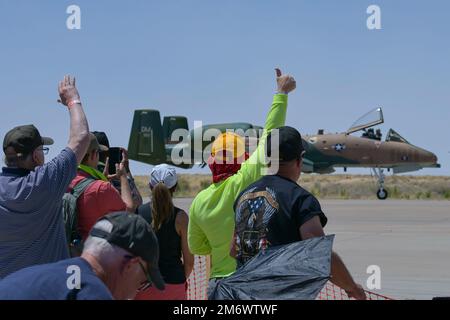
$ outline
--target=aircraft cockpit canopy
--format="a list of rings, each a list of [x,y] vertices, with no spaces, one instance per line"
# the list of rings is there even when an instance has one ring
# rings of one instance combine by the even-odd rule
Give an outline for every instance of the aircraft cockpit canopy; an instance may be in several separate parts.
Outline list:
[[[348,129],[346,133],[349,134],[362,130],[367,129],[376,125],[383,123],[384,121],[383,113],[381,107],[379,107],[372,110],[361,117]],[[372,128],[369,133],[369,130],[365,131],[365,133],[371,134],[374,130]],[[377,134],[374,133],[374,138],[378,139]],[[381,139],[381,137],[378,138]]]
[[[386,137],[386,142],[391,141],[405,143],[409,144],[409,142],[398,133],[395,130],[391,129],[390,129]]]

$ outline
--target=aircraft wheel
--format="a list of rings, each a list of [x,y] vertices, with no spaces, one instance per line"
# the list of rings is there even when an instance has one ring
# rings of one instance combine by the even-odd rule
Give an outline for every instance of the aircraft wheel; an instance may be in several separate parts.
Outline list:
[[[388,195],[388,194],[387,190],[380,188],[377,193],[377,197],[379,200],[383,200],[387,199]]]

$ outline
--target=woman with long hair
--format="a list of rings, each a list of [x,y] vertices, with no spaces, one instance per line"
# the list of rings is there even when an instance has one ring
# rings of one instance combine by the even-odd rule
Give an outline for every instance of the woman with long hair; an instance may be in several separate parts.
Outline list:
[[[149,186],[152,192],[151,201],[139,207],[137,213],[144,217],[152,227],[157,236],[159,243],[160,254],[159,259],[159,268],[166,284],[165,291],[160,291],[152,287],[137,294],[136,300],[186,300],[187,296],[187,286],[186,281],[193,270],[194,256],[190,253],[187,241],[188,215],[181,209],[175,206],[173,202],[173,194],[177,187],[177,177],[175,169],[165,164],[155,166],[151,172]]]

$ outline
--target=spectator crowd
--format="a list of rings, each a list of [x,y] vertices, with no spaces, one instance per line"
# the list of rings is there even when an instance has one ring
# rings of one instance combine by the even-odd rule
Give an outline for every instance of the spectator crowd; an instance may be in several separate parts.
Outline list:
[[[258,146],[251,155],[245,151],[245,140],[237,134],[225,132],[214,141],[207,163],[212,173],[212,184],[196,196],[188,212],[175,206],[173,196],[179,185],[176,170],[166,164],[155,166],[150,173],[148,187],[152,197],[145,203],[135,184],[130,168],[127,150],[120,147],[120,161],[111,161],[112,150],[106,133],[90,130],[74,77],[66,76],[58,85],[59,101],[67,110],[70,121],[68,145],[54,158],[46,162],[45,157],[55,140],[45,136],[33,125],[22,125],[11,129],[4,137],[3,146],[5,166],[0,174],[0,300],[185,300],[187,296],[187,280],[193,271],[195,255],[211,256],[208,294],[210,299],[214,299],[215,288],[225,279],[269,247],[281,246],[325,236],[324,229],[327,219],[317,199],[297,183],[300,177],[304,152],[301,135],[296,129],[285,126],[288,96],[297,87],[294,78],[276,69],[277,92],[274,96]],[[353,279],[339,255],[333,251],[330,258],[330,280],[345,290],[350,297],[365,299],[364,290]],[[267,156],[271,163],[265,165]],[[270,279],[270,273],[263,276]],[[273,152],[277,157],[269,157]]]

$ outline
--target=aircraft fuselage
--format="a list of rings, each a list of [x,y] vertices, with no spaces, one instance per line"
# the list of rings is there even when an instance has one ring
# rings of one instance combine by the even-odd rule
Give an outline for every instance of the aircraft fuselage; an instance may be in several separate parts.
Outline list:
[[[315,169],[334,167],[380,167],[384,168],[397,167],[402,167],[414,165],[420,167],[433,167],[437,165],[437,157],[431,152],[407,143],[392,141],[383,141],[375,139],[354,136],[343,133],[341,134],[327,134],[303,136],[308,145],[305,157],[313,162]]]

